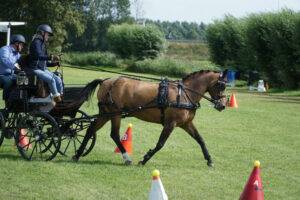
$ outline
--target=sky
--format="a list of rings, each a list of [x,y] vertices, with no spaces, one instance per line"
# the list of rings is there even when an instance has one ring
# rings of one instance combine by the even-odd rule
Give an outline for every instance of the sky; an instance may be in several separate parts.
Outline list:
[[[300,0],[139,0],[137,1],[142,2],[139,10],[142,10],[142,16],[149,19],[167,21],[183,21],[194,22],[201,23],[199,22],[210,23],[217,19],[222,19],[226,14],[230,14],[236,17],[242,17],[247,15],[251,13],[273,11],[277,11],[282,8],[289,8],[295,11],[300,11]],[[134,16],[135,14],[135,6],[130,7]]]

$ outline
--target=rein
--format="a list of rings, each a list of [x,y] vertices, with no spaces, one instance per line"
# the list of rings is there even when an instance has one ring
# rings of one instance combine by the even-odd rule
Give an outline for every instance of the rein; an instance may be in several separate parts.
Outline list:
[[[129,78],[139,78],[151,80],[156,81],[162,81],[163,79],[162,77],[161,79],[150,77],[138,75],[134,75],[126,73],[118,72],[109,70],[101,69],[97,69],[97,71],[101,71],[111,73],[122,75]],[[217,100],[215,100],[209,97],[194,90],[185,86],[184,87],[185,89],[202,97],[212,103],[216,105],[217,104]],[[174,83],[173,84],[179,80],[170,80],[170,83]]]

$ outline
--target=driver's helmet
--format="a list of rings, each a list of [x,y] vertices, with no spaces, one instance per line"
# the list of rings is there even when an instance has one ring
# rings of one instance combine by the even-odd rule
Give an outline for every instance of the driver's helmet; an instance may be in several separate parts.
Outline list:
[[[51,27],[49,25],[45,24],[42,24],[38,26],[37,31],[38,32],[45,32],[49,33],[49,35],[53,36],[53,32]]]
[[[19,34],[14,34],[16,35],[12,35],[10,40],[10,44],[20,43],[24,43],[25,45],[26,42],[25,37],[23,35]]]

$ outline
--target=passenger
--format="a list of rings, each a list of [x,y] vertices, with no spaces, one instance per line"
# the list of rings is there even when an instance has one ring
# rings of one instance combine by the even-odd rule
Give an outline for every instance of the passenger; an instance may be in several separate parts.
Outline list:
[[[49,71],[47,67],[56,66],[59,60],[58,56],[49,56],[47,52],[46,43],[48,41],[49,37],[53,35],[52,29],[48,24],[43,24],[38,26],[36,34],[33,37],[33,39],[29,49],[29,68],[33,69],[34,73],[36,74],[38,78],[46,82],[48,85],[53,96],[53,99],[56,103],[61,101],[61,96],[63,93],[63,86],[61,78],[53,73]]]
[[[16,74],[14,74],[15,71],[20,69],[18,62],[21,56],[20,55],[21,50],[22,50],[25,43],[26,42],[24,36],[19,34],[15,34],[17,35],[12,35],[10,43],[10,45],[2,47],[0,50],[0,83],[3,87],[3,99],[6,100],[10,97],[9,96],[11,88],[16,81]]]

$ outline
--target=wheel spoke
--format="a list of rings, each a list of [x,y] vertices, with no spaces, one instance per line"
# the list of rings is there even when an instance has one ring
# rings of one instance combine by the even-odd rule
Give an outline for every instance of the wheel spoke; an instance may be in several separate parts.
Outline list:
[[[42,141],[42,143],[47,149],[48,147],[48,150],[53,154],[52,150],[51,152],[51,146],[49,149],[48,146],[43,142],[45,141]]]
[[[79,142],[80,146],[82,143],[76,136],[76,140]]]
[[[75,153],[77,150],[76,145],[76,141],[74,140],[73,140]]]
[[[33,154],[36,148],[36,143],[35,143],[32,151],[30,157],[29,155],[29,160],[31,160]]]
[[[43,155],[42,151],[40,141],[38,144],[39,148],[39,153],[42,160],[43,158],[43,157],[42,153]]]
[[[64,154],[65,154],[71,142],[71,140],[69,140],[67,145],[63,153]]]

